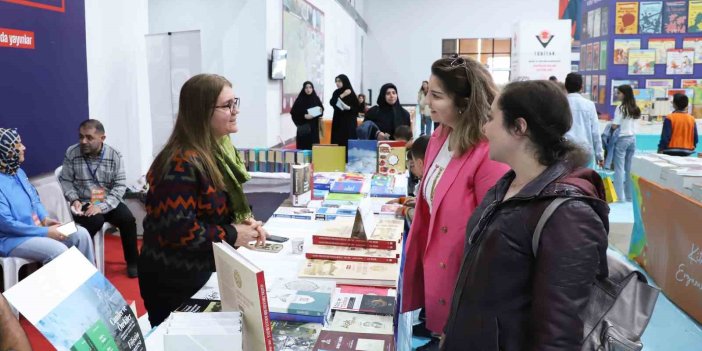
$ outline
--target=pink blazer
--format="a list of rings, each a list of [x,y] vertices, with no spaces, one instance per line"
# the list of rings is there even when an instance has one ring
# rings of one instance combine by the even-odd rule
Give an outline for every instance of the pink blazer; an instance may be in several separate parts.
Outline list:
[[[405,312],[425,307],[427,328],[436,333],[442,333],[449,314],[453,292],[463,257],[467,223],[474,210],[482,200],[486,193],[509,169],[507,165],[490,160],[487,142],[481,142],[459,158],[451,159],[436,188],[433,202],[434,210],[432,215],[424,197],[422,184],[419,191],[414,217],[405,248],[405,265],[403,275],[401,310]],[[425,173],[432,164],[448,136],[440,126],[431,136],[425,155]]]

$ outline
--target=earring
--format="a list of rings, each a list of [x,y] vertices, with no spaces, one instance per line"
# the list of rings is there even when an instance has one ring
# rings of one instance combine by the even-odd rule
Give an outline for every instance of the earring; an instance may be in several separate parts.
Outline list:
[[[463,110],[460,110],[459,108],[458,113],[460,115],[464,114],[463,113]]]

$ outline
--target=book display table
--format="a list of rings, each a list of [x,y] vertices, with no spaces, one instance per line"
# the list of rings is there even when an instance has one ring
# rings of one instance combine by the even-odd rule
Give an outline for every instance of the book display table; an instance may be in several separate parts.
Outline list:
[[[651,276],[669,298],[698,322],[702,322],[702,243],[702,232],[699,221],[702,216],[702,159],[689,157],[673,157],[655,154],[636,155],[632,164],[632,174],[634,189],[634,210],[635,222],[632,234],[629,257],[637,261]]]

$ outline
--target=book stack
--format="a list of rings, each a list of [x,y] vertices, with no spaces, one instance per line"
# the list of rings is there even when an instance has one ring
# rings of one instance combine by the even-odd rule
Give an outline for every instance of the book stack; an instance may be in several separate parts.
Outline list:
[[[278,172],[289,173],[292,165],[299,164],[311,163],[312,155],[310,150],[282,149],[256,148],[250,149],[239,149],[239,152],[249,172],[267,172],[271,173]]]
[[[396,307],[396,290],[391,288],[387,288],[367,286],[359,286],[338,284],[333,295],[332,302],[332,312],[341,311],[382,315],[394,315]]]
[[[407,195],[407,180],[404,176],[396,175],[390,175],[374,174],[371,180],[370,195],[372,197],[380,197],[397,198]]]
[[[181,312],[172,314],[164,323],[165,333],[163,337],[164,343],[164,350],[171,351],[190,351],[194,350],[231,351],[243,350],[242,317],[242,312],[220,312],[212,313],[208,312],[196,313]]]
[[[329,189],[331,193],[354,194],[360,194],[365,180],[365,176],[361,174],[351,173],[344,173],[336,179]]]
[[[323,330],[320,334],[314,346],[313,351],[351,351],[362,350],[385,351],[391,351],[395,350],[394,338],[393,335],[383,334],[358,333],[352,332]]]
[[[275,350],[288,350],[292,351],[301,350],[311,350],[317,341],[323,327],[322,324],[312,323],[307,323],[284,321],[272,321],[271,325],[275,348]]]

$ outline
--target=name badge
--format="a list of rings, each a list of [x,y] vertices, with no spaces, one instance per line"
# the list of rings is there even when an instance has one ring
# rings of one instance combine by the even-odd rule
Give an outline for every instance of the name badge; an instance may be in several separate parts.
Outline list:
[[[105,201],[106,195],[105,189],[101,188],[102,187],[99,187],[91,189],[91,198],[90,203],[95,204],[101,203]]]

